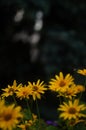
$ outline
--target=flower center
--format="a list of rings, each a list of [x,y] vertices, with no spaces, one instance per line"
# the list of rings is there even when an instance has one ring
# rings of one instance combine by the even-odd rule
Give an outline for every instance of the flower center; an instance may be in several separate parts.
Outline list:
[[[66,92],[66,95],[70,96],[71,94],[72,96],[72,92]]]
[[[7,114],[4,116],[4,120],[7,121],[11,120],[12,116],[12,114]]]
[[[10,88],[8,92],[11,93],[9,92],[14,92],[14,89],[12,88]]]
[[[33,91],[37,91],[38,89],[38,87],[37,86],[33,86]]]
[[[26,95],[27,94],[26,91],[23,91],[23,95]]]
[[[69,108],[68,113],[71,114],[75,114],[76,113],[76,109],[74,107],[70,107],[72,108]]]
[[[66,83],[62,80],[63,81],[60,81],[59,85],[61,86],[59,87],[64,87]]]

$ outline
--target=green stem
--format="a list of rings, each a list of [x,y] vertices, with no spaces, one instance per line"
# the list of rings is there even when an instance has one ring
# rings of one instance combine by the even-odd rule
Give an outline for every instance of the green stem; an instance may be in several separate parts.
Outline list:
[[[79,97],[79,101],[80,100],[82,96],[82,92],[81,92]]]
[[[36,100],[36,107],[39,120],[40,120],[40,114],[38,104],[37,98]]]
[[[17,102],[14,95],[12,95],[15,105],[17,106]]]
[[[40,114],[38,104],[37,98],[36,100],[36,105],[37,113],[39,121],[38,130],[40,130]]]
[[[67,129],[69,130],[73,130],[73,126],[71,125],[70,127],[69,122],[68,120],[67,125]]]
[[[67,129],[69,130],[73,130],[73,126],[71,126]]]
[[[30,116],[31,119],[33,119],[31,110],[27,99],[26,100],[27,106]]]

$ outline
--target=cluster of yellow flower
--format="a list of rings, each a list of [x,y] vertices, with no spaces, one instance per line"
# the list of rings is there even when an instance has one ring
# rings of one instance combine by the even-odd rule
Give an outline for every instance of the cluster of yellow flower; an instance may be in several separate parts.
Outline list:
[[[36,100],[36,98],[40,99],[41,98],[41,94],[44,94],[44,91],[48,89],[44,87],[46,86],[45,85],[43,81],[41,83],[39,79],[36,84],[34,81],[33,83],[29,82],[28,81],[28,85],[19,84],[18,87],[15,79],[12,86],[8,85],[8,87],[4,89],[1,89],[4,91],[2,95],[2,97],[6,97],[11,96],[14,94],[16,94],[16,97],[20,99],[20,100],[25,98],[28,99],[29,99],[31,95],[33,98],[33,100]]]
[[[45,84],[43,80],[42,83],[39,79],[36,83],[34,81],[33,83],[29,82],[28,83],[27,85],[23,85],[21,82],[18,86],[16,81],[15,79],[12,86],[8,85],[8,87],[3,89],[2,88],[2,93],[0,99],[0,128],[4,130],[11,130],[14,128],[18,127],[22,129],[22,130],[26,130],[27,125],[28,127],[28,128],[37,120],[37,116],[33,114],[32,115],[32,119],[26,120],[24,120],[24,115],[22,111],[21,113],[22,107],[18,106],[16,103],[7,105],[5,99],[7,99],[7,97],[12,96],[15,100],[15,97],[21,99],[19,100],[26,99],[28,100],[33,99],[35,102],[37,99],[41,99],[41,95],[45,93],[46,90],[49,90],[57,93],[57,97],[64,97],[62,98],[66,100],[62,100],[62,102],[57,109],[57,110],[61,112],[59,117],[62,118],[64,119],[62,120],[68,120],[70,124],[74,125],[79,122],[84,121],[85,121],[86,117],[86,112],[85,114],[86,108],[86,107],[85,103],[80,104],[80,99],[79,94],[80,94],[86,90],[85,87],[85,86],[78,84],[77,86],[74,82],[74,79],[72,75],[68,74],[65,77],[61,71],[58,76],[57,74],[55,77],[55,78],[50,80],[48,85]],[[86,69],[82,69],[84,70],[78,70],[77,73],[81,74],[85,76],[86,76]]]
[[[0,108],[1,108],[0,111],[0,128],[4,129],[3,130],[7,129],[8,130],[12,130],[12,128],[16,127],[16,126],[22,129],[22,130],[26,130],[27,126],[29,130],[29,126],[33,125],[37,119],[37,116],[32,113],[28,112],[30,114],[32,114],[31,117],[32,115],[31,119],[28,120],[23,120],[22,121],[23,124],[17,125],[20,121],[18,119],[21,117],[19,116],[23,117],[23,119],[24,119],[24,115],[23,112],[20,114],[20,108],[21,108],[23,107],[19,107],[16,102],[15,97],[21,99],[19,100],[25,99],[30,100],[31,98],[35,101],[37,98],[40,99],[41,99],[41,94],[44,94],[44,91],[48,89],[44,86],[47,86],[45,85],[43,80],[41,83],[39,79],[35,84],[35,82],[31,83],[32,82],[28,82],[28,85],[23,85],[22,83],[18,85],[17,84],[16,80],[15,79],[12,86],[8,85],[8,87],[4,89],[1,90],[3,91],[1,95]],[[5,105],[5,99],[8,99],[6,98],[10,96],[12,96],[14,100],[15,105],[16,105],[14,109],[14,104],[12,105]],[[2,108],[6,108],[4,109],[1,111]],[[27,110],[30,111],[30,108]],[[29,107],[29,104],[28,105]]]
[[[81,104],[79,104],[80,102],[81,94],[80,96],[78,95],[83,93],[81,92],[85,92],[86,88],[85,90],[85,84],[84,86],[79,84],[80,85],[77,85],[75,84],[73,76],[72,76],[69,74],[68,74],[64,77],[62,72],[60,72],[59,76],[57,75],[56,74],[55,79],[51,79],[49,87],[50,90],[55,92],[58,93],[58,96],[56,97],[61,96],[64,98],[63,104],[62,102],[59,106],[60,107],[56,109],[60,111],[61,111],[60,115],[59,117],[63,118],[65,120],[69,120],[69,124],[75,125],[76,124],[79,122],[85,121],[86,119],[86,107],[85,103]],[[80,70],[80,69],[76,72],[82,75],[86,76],[86,69]],[[85,120],[81,119],[84,118],[85,118]]]
[[[77,96],[75,95],[81,92],[85,91],[85,87],[82,85],[76,85],[74,82],[74,78],[69,74],[68,74],[64,77],[62,72],[61,71],[58,77],[56,74],[55,78],[56,76],[56,79],[51,79],[49,87],[49,89],[55,92],[58,92],[59,96],[64,96],[62,97],[70,98],[70,100],[73,96]]]

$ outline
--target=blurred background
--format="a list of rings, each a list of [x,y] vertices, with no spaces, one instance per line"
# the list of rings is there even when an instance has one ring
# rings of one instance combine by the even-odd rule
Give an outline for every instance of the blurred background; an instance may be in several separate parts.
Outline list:
[[[65,74],[70,73],[75,76],[75,71],[79,68],[86,68],[86,1],[82,0],[55,0],[0,0],[0,87],[5,88],[8,84],[12,84],[14,79],[16,79],[18,83],[23,83],[24,85],[28,81],[32,81],[30,82],[36,81],[39,79],[43,80],[47,83],[53,77],[61,71]],[[40,106],[41,116],[46,119],[56,119],[57,115],[56,110],[58,102],[55,95],[49,92],[45,96],[40,102]]]

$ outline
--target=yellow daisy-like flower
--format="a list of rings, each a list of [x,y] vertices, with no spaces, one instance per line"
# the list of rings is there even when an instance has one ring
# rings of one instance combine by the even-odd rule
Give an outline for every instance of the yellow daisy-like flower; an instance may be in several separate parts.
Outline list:
[[[22,129],[20,130],[25,130],[29,129],[29,127],[27,123],[27,121],[25,124],[21,124],[17,126],[20,128]]]
[[[84,92],[85,91],[85,87],[82,85],[76,85],[75,89],[76,93]]]
[[[86,76],[86,69],[81,69],[83,70],[80,69],[76,72],[82,75]]]
[[[19,97],[21,101],[23,99],[25,98],[29,99],[30,94],[31,96],[32,89],[29,87],[25,85],[25,86],[19,88],[17,92],[16,90],[16,96],[18,99]]]
[[[31,120],[28,121],[24,121],[26,122],[23,124],[18,125],[18,127],[22,129],[23,130],[29,130],[31,128],[29,127],[33,125],[33,121]]]
[[[32,115],[32,119],[27,121],[28,125],[29,126],[30,126],[34,125],[37,120],[37,115],[33,114]]]
[[[85,91],[85,87],[83,85],[79,85],[73,84],[71,86],[67,88],[65,92],[61,93],[63,97],[64,97],[68,98],[73,99],[71,98],[77,96],[77,94]]]
[[[26,122],[23,124],[18,125],[18,127],[22,129],[23,130],[27,130],[28,129],[29,130],[29,127],[35,124],[35,123],[37,119],[37,115],[33,114],[32,115],[33,120],[24,121]]]
[[[50,79],[52,80],[48,83],[50,83],[49,88],[50,90],[58,92],[65,92],[68,87],[72,84],[73,84],[73,82],[74,78],[69,74],[68,74],[64,77],[63,73],[61,72],[60,71],[59,76],[57,75],[54,77],[57,79]]]
[[[75,97],[77,93],[75,90],[76,90],[76,86],[75,85],[71,85],[71,86],[67,88],[64,92],[58,93],[60,94],[56,97],[61,96],[62,96],[66,98],[72,99],[72,97]]]
[[[64,102],[63,101],[63,105],[59,105],[61,106],[57,109],[61,111],[60,118],[63,118],[64,120],[69,119],[67,120],[76,119],[80,117],[86,117],[86,115],[81,112],[85,110],[86,110],[86,108],[85,104],[79,105],[79,100],[77,99],[75,100],[74,101],[74,102],[70,100],[68,103]]]
[[[40,80],[38,80],[37,83],[33,82],[34,83],[28,82],[28,88],[29,86],[32,90],[32,93],[31,94],[33,98],[33,100],[36,100],[36,98],[41,99],[41,94],[44,94],[46,92],[44,91],[48,89],[46,88],[45,87],[44,81],[40,82]]]
[[[14,105],[4,106],[2,110],[0,110],[0,128],[4,130],[11,130],[16,127],[16,126],[19,122],[19,118],[20,120],[23,116],[20,111],[21,109],[21,107],[17,106],[18,107],[13,107],[16,105],[12,104]]]
[[[22,84],[19,84],[18,87],[15,79],[12,86],[8,85],[8,87],[4,89],[3,90],[2,88],[3,92],[1,96],[4,97],[12,96],[19,88],[20,86],[21,88]]]

